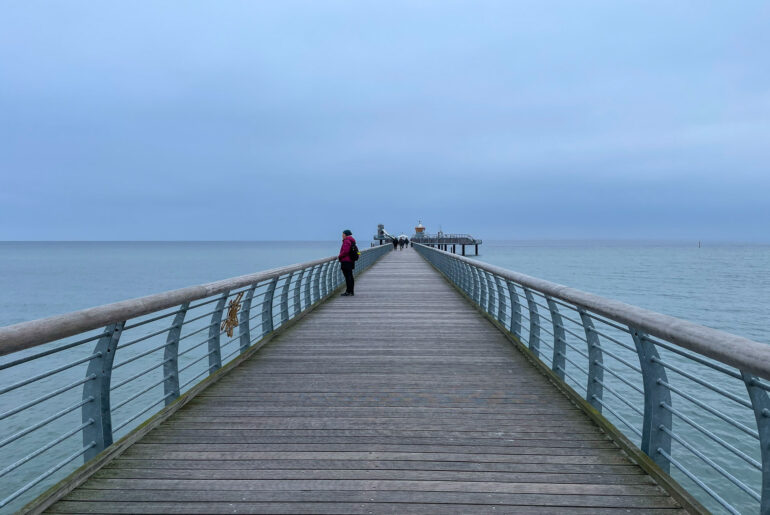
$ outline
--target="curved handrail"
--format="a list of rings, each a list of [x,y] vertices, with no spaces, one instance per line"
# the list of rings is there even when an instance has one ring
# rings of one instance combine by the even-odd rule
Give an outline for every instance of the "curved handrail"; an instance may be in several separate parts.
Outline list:
[[[204,284],[172,290],[44,318],[20,323],[0,328],[0,356],[20,351],[84,332],[101,328],[110,324],[181,305],[182,303],[195,301],[214,295],[321,264],[337,260],[337,255],[312,261],[276,268],[253,274],[249,274]],[[377,248],[361,250],[362,254],[373,251]]]
[[[566,286],[530,276],[430,247],[430,250],[451,256],[455,259],[469,263],[478,268],[564,301],[583,307],[588,310],[624,324],[631,325],[682,347],[766,379],[770,379],[770,345],[761,343],[736,335],[681,319],[642,308],[616,300],[603,297]]]

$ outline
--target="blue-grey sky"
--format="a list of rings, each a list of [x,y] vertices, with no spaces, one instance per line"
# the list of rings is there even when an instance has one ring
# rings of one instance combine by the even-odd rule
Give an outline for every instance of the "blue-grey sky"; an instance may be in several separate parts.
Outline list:
[[[195,239],[332,239],[345,227],[366,241],[380,221],[393,231],[407,231],[421,218],[430,230],[474,233],[486,238],[620,238],[770,241],[770,3],[763,1],[384,1],[166,1],[120,2],[3,0],[0,4],[0,239]]]

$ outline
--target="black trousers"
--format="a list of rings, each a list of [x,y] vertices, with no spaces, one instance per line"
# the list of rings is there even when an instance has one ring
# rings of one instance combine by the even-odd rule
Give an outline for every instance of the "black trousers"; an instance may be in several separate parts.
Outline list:
[[[346,284],[346,293],[354,293],[354,283],[353,270],[356,264],[352,262],[341,262],[341,270],[345,278]]]

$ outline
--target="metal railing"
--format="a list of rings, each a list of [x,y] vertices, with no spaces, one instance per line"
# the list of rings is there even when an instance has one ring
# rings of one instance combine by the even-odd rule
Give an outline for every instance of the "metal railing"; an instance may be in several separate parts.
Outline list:
[[[469,234],[456,234],[442,233],[441,235],[435,234],[418,234],[413,237],[415,243],[429,244],[446,243],[464,244],[468,245],[481,244],[482,240],[474,237]]]
[[[0,513],[14,510],[62,476],[93,457],[239,355],[246,352],[278,328],[332,294],[344,281],[336,257],[332,257],[191,287],[0,328]],[[392,249],[389,245],[363,250],[354,270],[357,274]]]
[[[474,302],[507,329],[536,358],[634,442],[656,464],[675,479],[710,510],[734,513],[770,513],[770,345],[758,342],[452,254],[415,243],[415,249]]]

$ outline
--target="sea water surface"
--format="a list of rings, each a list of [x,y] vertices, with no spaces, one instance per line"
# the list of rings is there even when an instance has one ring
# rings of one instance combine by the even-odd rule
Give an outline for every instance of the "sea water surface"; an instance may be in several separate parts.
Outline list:
[[[488,241],[481,246],[478,259],[512,270],[601,295],[768,343],[767,325],[770,312],[770,245],[708,245],[698,248],[697,243],[643,242],[596,242]],[[314,242],[0,242],[0,325],[7,325],[122,300],[337,254],[338,241]],[[15,425],[0,423],[0,470],[39,446],[63,429],[52,424],[43,437],[19,441],[28,447],[3,447],[1,441],[19,428],[36,421],[10,418]],[[0,478],[0,499],[12,491],[20,479],[31,479],[46,469],[32,459],[16,472]],[[736,465],[734,455],[714,448],[713,460],[730,465],[732,473],[756,487],[757,471]],[[713,431],[752,457],[758,457],[755,443],[728,427],[716,427]],[[757,510],[755,501],[730,487],[719,492],[746,514]],[[0,397],[0,414],[31,399],[20,392]],[[12,369],[0,374],[0,387],[19,380]],[[714,473],[695,458],[687,463],[706,475]],[[43,485],[2,510],[0,514],[17,508]],[[723,398],[716,394],[704,400],[722,410]],[[48,485],[64,476],[71,469],[64,469],[44,483]],[[636,415],[620,407],[618,412],[632,418]],[[709,501],[708,506],[718,512],[720,507]],[[70,425],[80,420],[74,412]],[[732,408],[724,406],[725,413],[732,413]]]

